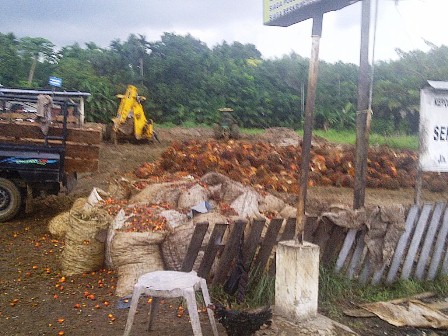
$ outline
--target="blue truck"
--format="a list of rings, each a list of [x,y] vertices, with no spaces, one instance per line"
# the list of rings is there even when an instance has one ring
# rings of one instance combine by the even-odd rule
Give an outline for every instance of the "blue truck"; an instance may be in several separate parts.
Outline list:
[[[67,127],[67,111],[69,104],[65,102],[60,105],[64,117],[62,123],[62,132],[58,135],[44,135],[42,143],[23,142],[16,144],[10,138],[8,142],[0,140],[0,222],[5,222],[15,217],[19,212],[25,208],[25,203],[29,197],[34,197],[42,195],[59,194],[61,187],[71,188],[76,175],[66,173],[64,167],[66,149]],[[4,124],[4,130],[13,128],[18,126],[15,124]]]

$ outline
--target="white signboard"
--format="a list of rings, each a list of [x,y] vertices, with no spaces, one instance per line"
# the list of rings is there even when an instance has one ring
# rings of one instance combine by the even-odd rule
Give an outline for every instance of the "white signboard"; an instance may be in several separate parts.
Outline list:
[[[421,90],[420,110],[420,142],[419,167],[422,171],[439,172],[448,172],[448,82],[441,82],[427,81],[431,86],[425,88]]]
[[[265,25],[278,26],[282,26],[286,27],[313,17],[317,15],[321,15],[327,12],[341,9],[346,6],[348,6],[360,0],[263,0],[263,20]]]

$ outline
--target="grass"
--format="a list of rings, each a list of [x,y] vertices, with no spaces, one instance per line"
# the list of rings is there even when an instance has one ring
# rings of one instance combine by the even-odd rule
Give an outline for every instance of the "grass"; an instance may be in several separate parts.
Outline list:
[[[257,278],[258,281],[249,282],[249,288],[247,302],[250,307],[257,307],[267,305],[272,305],[275,300],[275,277],[267,274],[263,274]]]
[[[386,145],[391,148],[417,150],[418,148],[418,136],[414,135],[390,135],[370,134],[369,139],[369,143],[371,146],[376,145]],[[321,137],[331,142],[343,144],[356,144],[356,135],[355,131],[344,130],[340,131],[331,129],[327,131],[321,130],[314,130],[312,134]],[[297,131],[298,135],[303,135],[303,131],[299,130],[301,131]]]
[[[445,297],[448,292],[448,276],[439,276],[433,281],[400,280],[388,286],[384,285],[379,285],[375,286],[368,284],[364,285],[356,280],[351,280],[321,266],[320,272],[319,287],[319,308],[323,311],[330,317],[336,317],[343,313],[339,307],[344,306],[344,303],[361,303],[370,302],[387,301],[399,298],[404,298],[425,292],[432,292],[441,297]]]
[[[330,318],[337,318],[343,315],[343,309],[349,307],[353,308],[352,304],[383,301],[387,301],[399,298],[404,298],[425,292],[432,292],[441,297],[448,295],[448,276],[439,276],[433,281],[402,280],[388,286],[384,285],[378,285],[374,286],[369,284],[365,285],[356,280],[352,280],[331,270],[321,266],[319,277],[319,310]],[[240,304],[232,304],[232,308],[237,309],[241,309],[254,308],[267,305],[273,305],[275,302],[275,278],[266,274],[259,276],[251,277],[248,287],[244,302]],[[221,285],[213,286],[211,290],[212,302],[220,302],[223,304],[227,304],[227,295],[223,290]]]
[[[211,128],[212,126],[204,124],[201,124],[189,121],[187,121],[179,125],[175,124],[172,122],[168,122],[157,124],[157,128],[158,127],[165,129],[168,129],[176,127],[192,128],[199,127],[207,128]]]
[[[391,136],[384,136],[376,134],[372,134],[370,137],[370,144],[386,145],[392,148],[401,149],[418,150],[418,145],[419,141],[418,136],[401,135]]]
[[[243,128],[242,130],[241,128],[241,133],[247,134],[250,135],[259,135],[263,133],[264,131],[263,129],[251,128]]]
[[[232,308],[237,309],[255,308],[260,306],[273,305],[275,298],[275,277],[265,273],[258,276],[255,270],[252,270],[249,277],[249,281],[243,302],[239,304],[232,302]],[[227,302],[228,295],[224,291],[221,285],[212,286],[211,293],[212,301],[219,302],[225,305]]]

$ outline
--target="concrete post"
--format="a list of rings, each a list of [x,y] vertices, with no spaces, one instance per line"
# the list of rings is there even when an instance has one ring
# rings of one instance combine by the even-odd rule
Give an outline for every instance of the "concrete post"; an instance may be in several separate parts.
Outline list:
[[[84,98],[82,97],[80,97],[79,111],[80,115],[80,124],[83,125],[84,125],[85,115],[85,109]]]
[[[319,260],[319,246],[306,242],[300,243],[294,240],[283,241],[278,244],[276,255],[275,309],[275,313],[294,323],[306,320],[317,316],[318,300]]]

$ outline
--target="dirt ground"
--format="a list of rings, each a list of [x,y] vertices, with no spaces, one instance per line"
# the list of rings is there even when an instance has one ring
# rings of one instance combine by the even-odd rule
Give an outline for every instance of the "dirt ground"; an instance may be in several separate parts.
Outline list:
[[[67,277],[63,277],[60,272],[60,257],[65,244],[50,235],[47,226],[50,219],[57,214],[70,208],[75,198],[79,196],[87,196],[94,186],[107,190],[109,182],[127,172],[131,171],[141,163],[156,160],[172,140],[183,140],[191,138],[205,138],[213,136],[210,130],[173,128],[168,130],[162,129],[157,131],[162,143],[141,144],[121,143],[117,145],[104,143],[101,148],[99,172],[92,174],[85,174],[79,177],[78,185],[70,196],[59,195],[36,200],[32,211],[12,221],[1,224],[0,237],[0,335],[101,335],[114,336],[123,334],[128,311],[117,306],[119,301],[114,292],[117,277],[113,271],[105,269],[87,274]],[[341,322],[349,326],[360,335],[448,335],[439,331],[423,330],[408,328],[395,328],[376,318],[360,318],[352,319],[341,317]],[[163,303],[156,319],[155,329],[150,335],[193,335],[187,314],[180,318],[176,316],[179,301],[174,300]],[[310,189],[308,203],[317,207],[322,203],[330,202],[352,204],[352,189],[315,187]],[[366,204],[395,202],[411,204],[413,200],[413,190],[368,190],[366,196]],[[278,323],[272,330],[266,331],[264,335],[326,335],[322,332],[316,334],[305,328],[290,327],[287,323]],[[146,299],[142,298],[132,331],[133,335],[146,335],[147,313],[149,306]],[[271,130],[256,138],[279,143],[283,141],[289,142],[299,141],[290,133],[283,130]],[[204,335],[212,335],[206,313],[201,313],[201,320]],[[448,198],[447,195],[424,193],[424,200],[430,201]],[[225,335],[224,329],[219,325],[220,334]],[[247,136],[249,140],[256,136]],[[347,307],[335,307],[339,310]],[[289,198],[294,203],[294,197]]]

